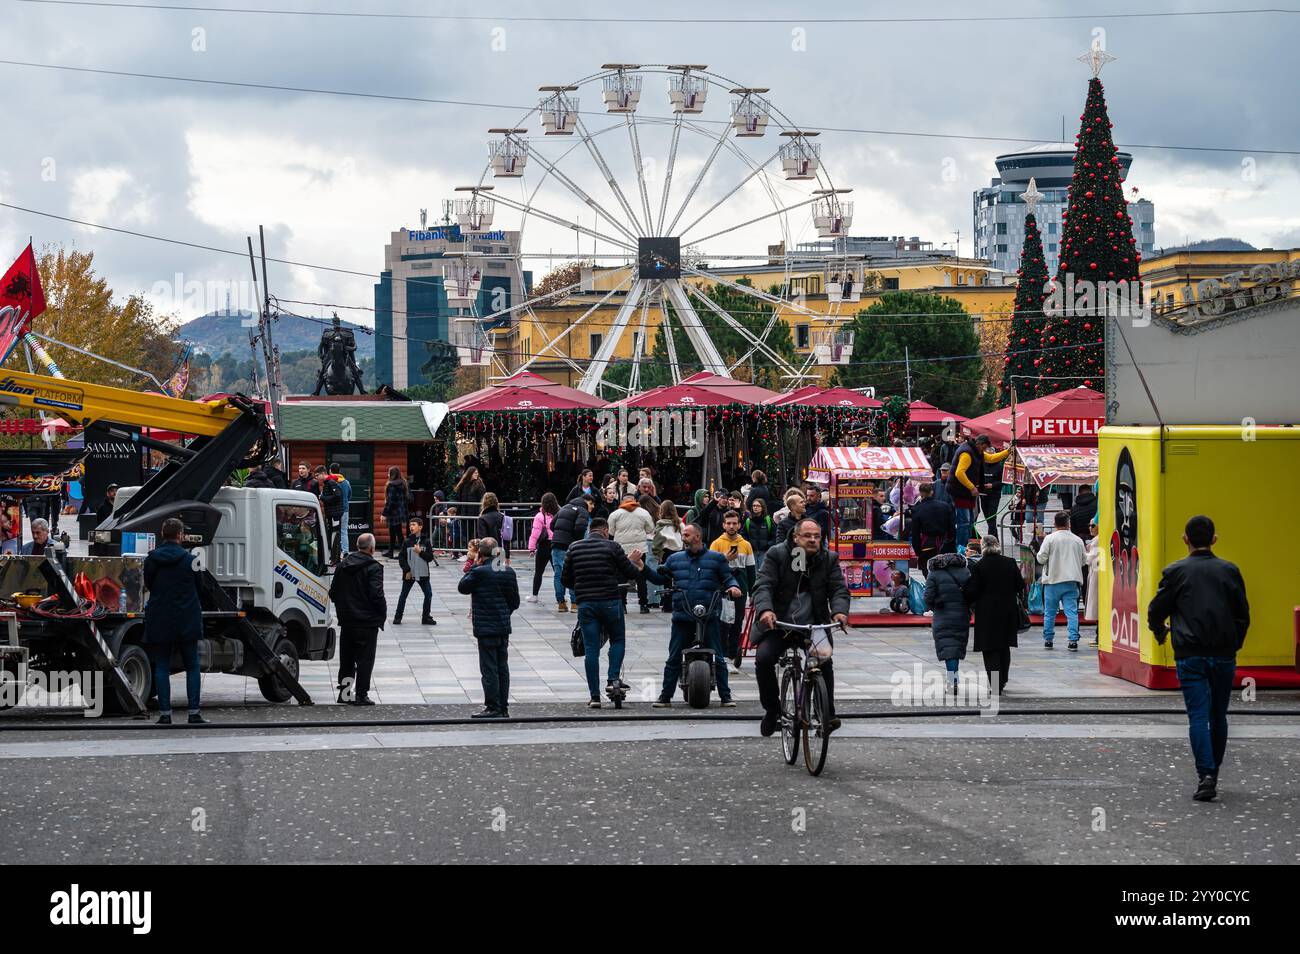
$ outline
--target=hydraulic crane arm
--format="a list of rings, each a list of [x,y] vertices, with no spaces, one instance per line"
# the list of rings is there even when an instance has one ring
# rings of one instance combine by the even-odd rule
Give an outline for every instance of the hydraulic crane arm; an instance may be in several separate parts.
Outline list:
[[[210,502],[234,469],[270,461],[278,451],[275,435],[260,404],[240,395],[212,402],[197,402],[97,384],[6,370],[0,373],[0,404],[56,412],[83,426],[98,425],[123,440],[166,453],[170,460],[97,530],[160,532],[162,521],[173,515],[185,522],[188,542],[204,545],[210,541],[221,517]],[[154,440],[142,433],[149,428],[197,436],[187,448]]]

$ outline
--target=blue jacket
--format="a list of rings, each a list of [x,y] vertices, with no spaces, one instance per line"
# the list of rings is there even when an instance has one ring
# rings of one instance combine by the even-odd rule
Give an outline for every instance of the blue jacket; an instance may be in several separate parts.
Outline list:
[[[511,634],[511,614],[521,605],[515,572],[506,565],[496,569],[491,562],[477,564],[462,576],[458,584],[458,592],[471,595],[472,631],[475,639],[507,637]]]
[[[658,582],[666,582],[670,577],[673,585],[673,619],[680,621],[694,621],[693,606],[700,604],[708,606],[714,594],[732,587],[740,588],[726,557],[717,551],[702,548],[696,555],[685,549],[672,554],[658,571],[647,569],[646,576]],[[715,615],[720,614],[721,600],[715,607]]]
[[[143,576],[148,595],[145,611],[144,643],[153,645],[197,641],[203,633],[202,611],[199,596],[199,574],[193,569],[194,554],[176,543],[168,541],[150,552],[144,561]]]

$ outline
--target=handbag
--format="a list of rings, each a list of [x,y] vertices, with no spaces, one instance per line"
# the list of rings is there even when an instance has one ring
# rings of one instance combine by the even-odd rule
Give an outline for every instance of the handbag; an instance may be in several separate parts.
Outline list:
[[[575,623],[570,640],[571,652],[574,657],[581,657],[585,656],[585,645],[580,626]]]
[[[1032,624],[1027,606],[1023,597],[1018,595],[1017,600],[1018,618],[1017,633],[1023,633],[1029,630],[1032,626]]]

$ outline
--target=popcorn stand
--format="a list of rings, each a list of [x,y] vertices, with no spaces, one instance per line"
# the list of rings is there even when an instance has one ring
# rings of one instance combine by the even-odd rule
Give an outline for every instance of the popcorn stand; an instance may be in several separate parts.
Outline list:
[[[852,596],[864,598],[888,596],[889,576],[895,568],[905,571],[915,555],[906,539],[907,533],[900,520],[895,539],[879,539],[881,528],[872,526],[872,498],[882,489],[898,511],[914,500],[916,483],[934,479],[930,463],[919,447],[821,447],[809,464],[807,480],[828,487],[829,507],[832,515],[830,547],[839,557],[841,568]]]

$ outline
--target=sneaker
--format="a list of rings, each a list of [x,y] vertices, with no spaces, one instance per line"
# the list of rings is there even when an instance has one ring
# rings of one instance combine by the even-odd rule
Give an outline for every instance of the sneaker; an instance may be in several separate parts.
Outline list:
[[[196,712],[192,712],[188,714],[187,723],[192,725],[197,724],[208,724],[208,720],[204,719],[200,713]]]
[[[842,724],[838,717],[833,717],[825,722],[821,730],[822,734],[827,737],[840,728]]]
[[[421,625],[428,626],[437,626],[437,621],[430,617],[426,617],[421,619]]]
[[[1073,652],[1077,652],[1079,647],[1078,644],[1078,640],[1070,640],[1067,645],[1067,650]]]
[[[736,708],[736,702],[731,698],[729,697],[720,701],[720,706],[723,708]]]
[[[486,707],[481,710],[471,715],[471,719],[482,719],[497,718],[501,716],[501,714],[498,710]]]
[[[647,604],[642,604],[640,607],[640,614],[649,614],[651,611],[651,607]]]
[[[1044,650],[1049,650],[1053,649],[1053,642],[1050,640],[1045,640],[1043,646]]]
[[[508,709],[503,709],[499,711],[498,716],[503,719],[510,718],[510,714]]]
[[[351,705],[358,706],[373,706],[377,704],[367,695],[363,694],[359,694],[352,700]]]
[[[602,708],[602,704],[599,698],[594,697],[589,700],[588,707],[590,709],[598,709]]]
[[[402,616],[398,615],[393,618],[392,623],[394,625],[400,625],[402,622]]]
[[[652,708],[668,708],[672,707],[672,699],[668,696],[660,695],[652,704]]]
[[[618,688],[624,691],[630,691],[631,686],[619,678],[617,681]],[[615,680],[607,680],[607,689],[615,684]]]
[[[531,595],[525,598],[525,602],[530,603],[534,603],[538,602],[538,597],[535,595]]]
[[[568,613],[568,606],[566,602],[562,601],[557,604],[557,613]]]
[[[172,725],[172,716],[169,714],[161,714],[157,720],[156,724],[161,725]]]
[[[765,712],[760,725],[760,734],[764,737],[770,737],[775,733],[779,725],[779,714],[774,712]]]
[[[1209,774],[1201,777],[1197,788],[1192,797],[1195,801],[1206,802],[1213,801],[1217,795],[1217,776],[1213,774]]]

